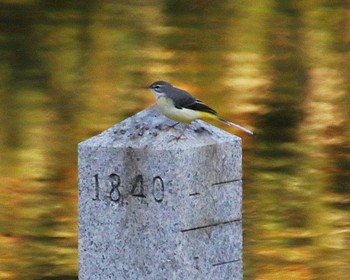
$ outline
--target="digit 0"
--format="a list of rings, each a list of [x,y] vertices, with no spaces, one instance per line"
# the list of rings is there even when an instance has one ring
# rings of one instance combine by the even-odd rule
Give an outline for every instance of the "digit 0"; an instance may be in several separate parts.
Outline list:
[[[162,178],[159,176],[157,176],[153,178],[153,195],[156,202],[162,202],[164,198],[164,184]]]

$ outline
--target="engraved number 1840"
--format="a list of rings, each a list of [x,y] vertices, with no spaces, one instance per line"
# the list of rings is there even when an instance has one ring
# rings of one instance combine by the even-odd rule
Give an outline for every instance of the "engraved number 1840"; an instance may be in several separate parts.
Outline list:
[[[115,173],[111,173],[108,177],[108,181],[109,187],[107,192],[107,196],[110,200],[114,202],[118,202],[121,200],[122,196],[121,192],[121,188],[123,188],[121,179],[119,175]],[[147,198],[147,189],[146,191],[147,186],[144,184],[144,180],[142,175],[137,175],[134,179],[132,183],[131,189],[127,194],[136,197]],[[156,202],[162,202],[164,198],[164,184],[162,178],[159,176],[155,176],[152,181],[151,189],[151,193],[153,198]],[[101,191],[99,174],[94,174],[94,197],[91,199],[99,201],[101,197]]]

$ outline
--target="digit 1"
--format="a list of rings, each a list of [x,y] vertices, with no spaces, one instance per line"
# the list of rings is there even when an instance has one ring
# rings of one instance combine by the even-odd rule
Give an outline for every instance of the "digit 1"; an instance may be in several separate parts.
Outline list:
[[[98,174],[96,174],[94,175],[95,183],[95,197],[94,197],[91,199],[99,201],[100,200],[99,195],[99,185]]]

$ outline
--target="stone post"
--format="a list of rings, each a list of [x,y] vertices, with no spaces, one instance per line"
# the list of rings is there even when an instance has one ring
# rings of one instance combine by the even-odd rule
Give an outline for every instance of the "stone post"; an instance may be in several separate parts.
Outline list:
[[[79,280],[117,279],[157,279],[212,279],[242,279],[242,162],[241,139],[199,120],[189,126],[180,140],[173,139],[182,132],[183,124],[168,128],[173,122],[158,113],[154,106],[127,119],[102,133],[79,144]]]

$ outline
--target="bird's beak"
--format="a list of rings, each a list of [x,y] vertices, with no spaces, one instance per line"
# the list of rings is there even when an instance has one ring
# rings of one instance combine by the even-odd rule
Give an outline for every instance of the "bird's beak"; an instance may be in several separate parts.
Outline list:
[[[149,86],[143,86],[140,88],[145,89],[149,89]]]

